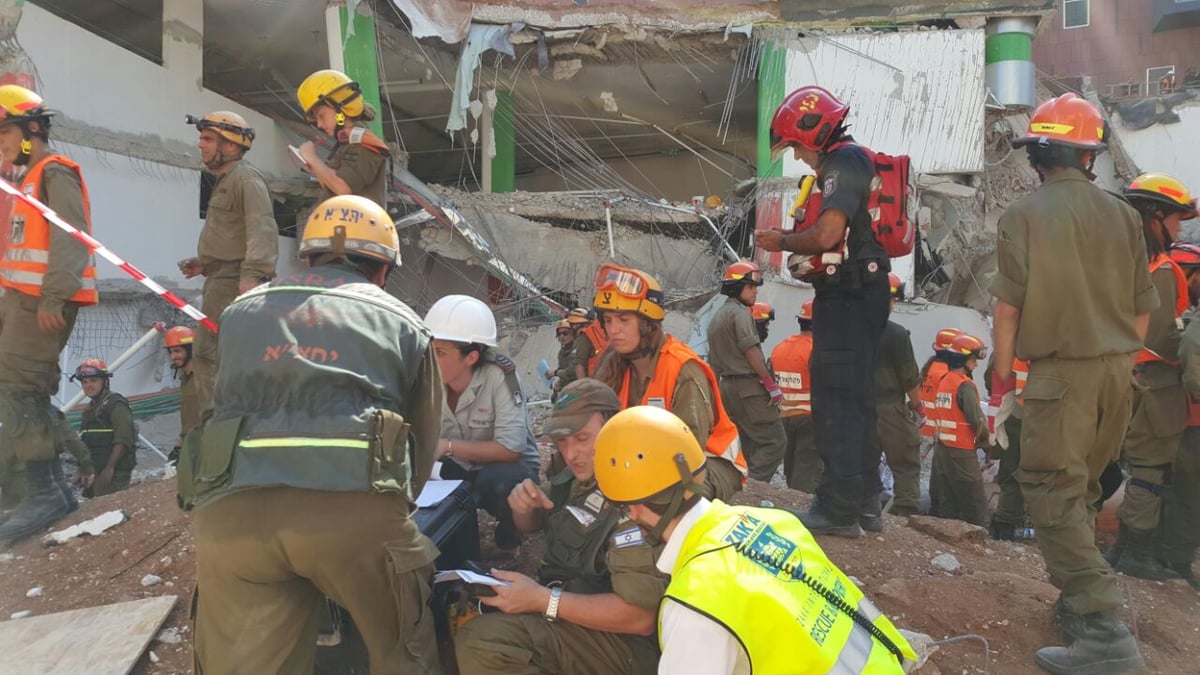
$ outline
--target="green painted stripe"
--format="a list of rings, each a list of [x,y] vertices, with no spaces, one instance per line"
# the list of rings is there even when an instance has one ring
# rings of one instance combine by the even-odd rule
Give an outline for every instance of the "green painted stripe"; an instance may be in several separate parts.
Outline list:
[[[273,438],[245,439],[240,442],[239,446],[247,448],[268,447],[286,447],[290,446],[301,447],[340,447],[362,449],[369,449],[369,442],[365,440],[337,439],[331,439],[300,437],[279,437]]]
[[[776,43],[768,42],[763,47],[759,68],[757,150],[757,176],[763,178],[782,177],[782,161],[772,163],[770,145],[770,124],[775,112],[785,95],[787,52],[786,48]]]
[[[990,64],[1003,61],[1032,61],[1032,36],[1025,33],[1003,33],[987,37],[985,43],[985,63]]]
[[[496,107],[493,116],[493,137],[496,155],[492,158],[492,193],[514,192],[515,188],[515,108],[513,94],[507,91],[498,91]]]
[[[372,15],[358,12],[352,17],[353,35],[350,35],[347,9],[344,5],[339,11],[342,29],[343,47],[343,56],[347,75],[360,84],[364,101],[372,106],[376,112],[375,120],[365,123],[367,127],[381,139],[384,135],[382,121],[383,116],[381,108],[379,75],[377,62],[375,21]]]

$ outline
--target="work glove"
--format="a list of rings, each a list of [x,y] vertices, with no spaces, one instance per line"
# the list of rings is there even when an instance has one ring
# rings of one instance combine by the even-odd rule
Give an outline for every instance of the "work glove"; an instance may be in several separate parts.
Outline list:
[[[918,426],[919,427],[925,425],[927,420],[924,403],[920,400],[908,400],[908,407],[912,412]]]
[[[996,434],[996,417],[1001,405],[1003,396],[994,389],[992,395],[989,397],[987,405],[987,419],[988,429],[990,437],[994,439]]]
[[[773,379],[768,375],[763,378],[761,382],[769,395],[771,405],[778,406],[782,403],[783,397],[781,390]]]
[[[1000,378],[993,370],[991,381],[991,397],[998,401],[1003,397],[1003,395],[1016,389],[1016,374],[1011,372],[1007,378]]]

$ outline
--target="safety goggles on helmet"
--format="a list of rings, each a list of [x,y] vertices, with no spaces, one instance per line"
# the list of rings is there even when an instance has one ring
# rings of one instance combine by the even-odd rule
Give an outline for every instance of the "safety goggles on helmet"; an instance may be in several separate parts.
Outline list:
[[[195,126],[198,131],[212,130],[226,140],[249,149],[256,137],[256,133],[253,128],[239,125],[213,118],[213,115],[207,115],[202,118],[192,114],[185,114],[185,120],[188,125]]]
[[[982,360],[986,358],[987,354],[987,348],[980,338],[964,333],[954,338],[948,351],[965,356],[972,357]]]
[[[608,263],[600,266],[594,281],[595,293],[594,306],[600,310],[637,312],[653,320],[661,320],[665,315],[663,304],[664,298],[661,288],[656,281],[641,271]]]
[[[108,378],[112,375],[107,371],[107,365],[102,359],[91,358],[83,361],[77,368],[73,374],[69,379],[72,381],[79,381],[88,378]]]
[[[756,263],[744,261],[738,261],[728,266],[724,272],[722,282],[742,282],[757,286],[761,286],[763,283],[762,273],[760,268]]]

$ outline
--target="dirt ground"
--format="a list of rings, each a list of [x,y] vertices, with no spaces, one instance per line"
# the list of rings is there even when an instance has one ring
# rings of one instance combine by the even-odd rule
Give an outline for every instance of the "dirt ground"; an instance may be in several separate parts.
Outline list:
[[[1059,643],[1052,606],[1057,593],[1047,582],[1040,555],[1032,545],[985,541],[944,542],[911,528],[906,520],[888,515],[885,533],[853,541],[821,537],[823,548],[901,627],[929,634],[936,640],[971,633],[987,639],[990,665],[985,671],[983,644],[975,639],[942,646],[919,673],[998,673],[1016,675],[1040,673],[1031,656],[1041,646]],[[158,595],[175,594],[180,599],[163,627],[183,639],[175,643],[157,640],[149,646],[158,663],[145,654],[133,671],[140,674],[191,673],[190,634],[187,612],[194,576],[193,544],[188,516],[174,506],[174,480],[153,480],[132,487],[129,491],[92,500],[55,527],[64,527],[112,509],[125,510],[130,520],[100,536],[79,538],[59,547],[47,548],[35,539],[24,542],[0,557],[0,617],[7,619],[14,612],[29,610],[38,615]],[[1156,583],[1120,577],[1128,599],[1123,615],[1137,635],[1151,673],[1194,673],[1200,654],[1200,597],[1182,582]],[[758,505],[765,500],[782,507],[806,507],[807,495],[753,481],[735,502]],[[518,569],[533,572],[543,547],[536,537],[522,546]],[[933,567],[929,560],[942,553],[952,553],[962,568],[949,574]],[[490,522],[481,517],[485,557],[490,548]],[[163,578],[163,584],[143,588],[141,581],[148,573]],[[28,589],[42,587],[41,596],[25,597]]]

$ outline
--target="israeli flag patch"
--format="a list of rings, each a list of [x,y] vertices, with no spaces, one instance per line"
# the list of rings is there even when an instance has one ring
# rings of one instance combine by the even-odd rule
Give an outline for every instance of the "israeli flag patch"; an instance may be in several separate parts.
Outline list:
[[[642,545],[644,542],[640,527],[634,526],[629,528],[616,532],[613,537],[614,546],[618,549]]]

